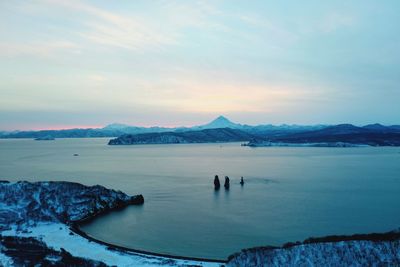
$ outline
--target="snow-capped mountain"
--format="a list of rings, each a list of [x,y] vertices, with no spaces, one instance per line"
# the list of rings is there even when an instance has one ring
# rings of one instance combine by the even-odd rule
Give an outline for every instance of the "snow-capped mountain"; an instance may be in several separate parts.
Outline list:
[[[129,127],[132,127],[126,124],[117,123],[113,123],[111,124],[110,124],[104,127],[103,129],[108,130],[121,130]]]
[[[235,123],[223,116],[220,116],[218,117],[209,123],[203,125],[191,127],[191,130],[204,129],[209,129],[226,128],[239,129],[243,127],[243,125]]]
[[[250,134],[266,137],[273,137],[303,132],[334,128],[335,130],[339,130],[345,133],[351,130],[356,130],[373,131],[389,133],[393,132],[398,133],[400,130],[400,125],[385,126],[378,124],[368,125],[363,128],[348,124],[336,125],[337,127],[330,125],[289,125],[285,124],[277,125],[268,124],[254,125],[241,124],[233,122],[224,116],[220,116],[206,124],[189,127],[179,127],[171,128],[155,126],[151,127],[132,126],[132,125],[116,123],[110,124],[102,128],[73,129],[55,130],[26,131],[0,132],[0,138],[41,138],[47,136],[51,136],[54,138],[89,137],[117,137],[126,134],[162,133],[169,132],[175,132],[177,133],[191,131],[198,131],[212,129],[220,129],[227,128],[244,131]]]

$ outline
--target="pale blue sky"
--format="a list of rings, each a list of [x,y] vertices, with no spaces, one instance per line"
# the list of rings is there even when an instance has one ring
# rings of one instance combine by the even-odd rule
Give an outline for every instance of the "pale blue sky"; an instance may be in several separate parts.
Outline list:
[[[262,123],[330,124],[346,122],[361,124],[379,122],[385,124],[400,124],[400,1],[176,1],[172,0],[154,1],[94,1],[64,0],[0,1],[0,130],[99,126],[114,122],[148,126],[153,125],[173,126],[201,124],[221,114],[241,123],[255,124]]]

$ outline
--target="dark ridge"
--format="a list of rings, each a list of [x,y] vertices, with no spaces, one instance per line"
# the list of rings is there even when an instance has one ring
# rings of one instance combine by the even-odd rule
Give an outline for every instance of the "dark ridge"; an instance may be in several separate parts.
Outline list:
[[[85,267],[90,267],[94,266],[99,267],[106,267],[107,265],[102,262],[82,258],[73,256],[62,248],[60,251],[50,248],[43,242],[33,238],[10,236],[5,237],[0,235],[0,243],[2,247],[1,251],[6,255],[12,259],[15,266],[59,266],[64,267],[71,266],[76,267],[80,266]]]
[[[349,235],[334,235],[322,237],[312,237],[308,238],[303,241],[291,242],[286,243],[281,246],[263,246],[244,249],[240,252],[234,253],[228,257],[228,261],[232,260],[242,252],[254,252],[258,250],[262,250],[285,249],[293,247],[306,244],[325,243],[332,243],[344,241],[371,241],[376,242],[389,241],[393,241],[400,240],[400,231],[388,231],[390,232],[382,233],[359,234]]]
[[[226,128],[220,128],[216,129],[208,129],[196,131],[176,132],[150,133],[132,135],[132,134],[123,135],[115,139],[111,139],[108,144],[111,145],[123,145],[146,144],[169,144],[192,143],[201,143],[224,142],[231,142],[248,141],[257,137],[253,134],[250,134],[244,131],[236,129]]]
[[[335,143],[340,143],[356,145],[383,146],[400,146],[400,130],[392,126],[385,126],[378,124],[368,125],[363,127],[359,127],[349,124],[342,124],[334,126],[330,126],[322,129],[297,133],[291,133],[263,139],[258,139],[250,141],[247,145],[252,146],[263,146],[263,142],[295,144],[305,144],[310,143],[319,144],[326,144],[326,146],[336,146]]]
[[[381,233],[360,234],[348,235],[334,235],[323,237],[311,237],[303,241],[301,244],[324,243],[329,242],[352,241],[362,241],[360,240],[368,241],[372,241],[376,242],[383,241],[394,241],[400,239],[400,232],[396,231],[389,231],[391,232]],[[290,243],[290,242],[285,244],[281,247],[286,248],[291,247],[295,245],[297,245],[297,243]]]

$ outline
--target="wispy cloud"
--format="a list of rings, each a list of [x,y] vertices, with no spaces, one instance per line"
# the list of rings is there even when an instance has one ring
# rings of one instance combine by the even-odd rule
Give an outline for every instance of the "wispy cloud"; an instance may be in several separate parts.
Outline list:
[[[50,57],[56,53],[71,54],[79,54],[81,51],[79,45],[75,43],[67,41],[49,41],[45,42],[32,42],[25,44],[13,42],[6,42],[0,43],[0,55],[7,57],[21,56],[25,56]]]
[[[63,114],[71,113],[108,111],[97,115],[114,114],[117,121],[120,115],[128,117],[134,109],[144,120],[152,115],[155,122],[157,114],[169,117],[165,111],[170,111],[169,122],[183,114],[199,114],[204,117],[209,113],[275,114],[275,122],[287,118],[294,121],[307,115],[323,117],[327,111],[333,119],[338,113],[347,115],[349,108],[355,105],[365,106],[375,102],[386,103],[382,108],[390,118],[399,113],[398,96],[399,45],[398,9],[400,5],[396,2],[375,3],[359,1],[343,2],[302,2],[203,0],[186,1],[182,0],[126,1],[53,0],[0,1],[0,111],[7,112],[58,111]],[[367,118],[367,113],[357,113],[354,117]],[[383,91],[391,95],[390,99],[384,96]]]
[[[177,38],[176,33],[166,32],[162,32],[160,28],[144,19],[137,16],[128,16],[108,11],[92,5],[78,1],[46,0],[51,4],[73,10],[79,13],[83,14],[84,18],[81,22],[86,28],[80,32],[80,36],[89,40],[95,43],[133,50],[155,48],[159,48],[165,45],[175,44]]]

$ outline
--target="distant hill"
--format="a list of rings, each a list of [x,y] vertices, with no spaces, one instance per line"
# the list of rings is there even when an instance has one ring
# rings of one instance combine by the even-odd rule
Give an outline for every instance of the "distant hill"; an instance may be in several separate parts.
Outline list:
[[[75,129],[55,130],[51,130],[29,131],[22,131],[10,133],[3,133],[0,138],[31,138],[35,139],[40,138],[44,138],[47,136],[51,136],[54,138],[75,138],[98,137],[109,137],[118,136],[124,133],[123,132],[115,131],[107,131],[100,129],[94,129],[88,128],[90,129]]]
[[[243,131],[237,129],[223,128],[218,129],[208,129],[196,131],[176,132],[153,133],[139,134],[133,135],[131,134],[123,135],[117,138],[110,140],[108,144],[111,145],[124,145],[147,144],[167,144],[190,143],[207,143],[224,142],[247,141],[256,137]]]
[[[346,144],[353,145],[385,146],[400,146],[400,129],[392,126],[385,126],[378,124],[368,125],[363,127],[359,127],[349,124],[341,124],[334,126],[330,126],[319,130],[309,131],[298,133],[283,135],[270,138],[254,140],[247,145],[254,146],[264,146],[288,144],[314,144],[317,146],[346,146]]]
[[[268,135],[258,130],[249,131],[238,129],[224,128],[199,130],[195,131],[152,133],[131,135],[133,134],[123,135],[118,138],[110,140],[109,145],[151,144],[193,143],[207,143],[222,142],[249,141],[248,146],[265,146],[288,145],[311,146],[325,146],[330,147],[339,146],[343,147],[359,145],[378,146],[400,146],[400,129],[379,125],[359,127],[349,124],[341,124],[339,125],[326,127],[321,129],[305,131],[291,129],[287,130],[281,129],[275,131],[281,134],[272,134]]]

